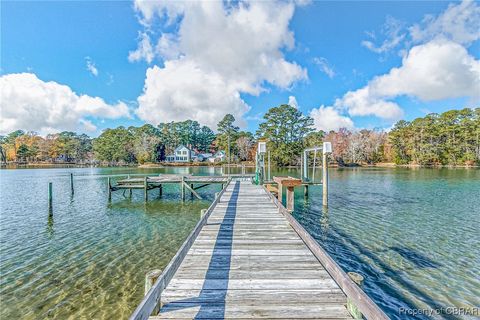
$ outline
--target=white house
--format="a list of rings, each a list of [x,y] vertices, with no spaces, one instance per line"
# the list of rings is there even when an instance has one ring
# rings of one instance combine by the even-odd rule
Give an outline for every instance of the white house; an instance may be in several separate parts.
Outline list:
[[[166,161],[169,162],[190,162],[195,154],[194,151],[193,151],[186,147],[182,145],[180,145],[174,150],[174,154],[166,156]]]

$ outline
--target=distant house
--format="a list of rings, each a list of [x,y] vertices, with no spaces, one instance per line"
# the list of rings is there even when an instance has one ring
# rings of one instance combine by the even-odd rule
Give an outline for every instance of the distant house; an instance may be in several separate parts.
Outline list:
[[[198,153],[197,155],[193,157],[193,161],[202,162],[208,159],[214,155],[210,153]]]
[[[217,162],[221,162],[226,160],[226,155],[224,151],[222,150],[218,150],[214,155],[209,157],[208,160],[208,161],[212,163]]]
[[[174,150],[174,154],[168,155],[166,157],[166,161],[169,162],[188,162],[192,161],[195,156],[195,152],[186,147],[182,145],[180,145]]]

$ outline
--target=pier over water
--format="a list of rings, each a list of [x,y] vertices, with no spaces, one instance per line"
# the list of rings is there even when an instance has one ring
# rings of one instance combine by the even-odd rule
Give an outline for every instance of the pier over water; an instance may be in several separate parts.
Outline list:
[[[315,242],[276,199],[263,187],[250,182],[233,179],[225,187],[201,219],[190,235],[132,315],[131,319],[233,319],[352,319],[351,307],[358,308],[368,319],[389,319]]]

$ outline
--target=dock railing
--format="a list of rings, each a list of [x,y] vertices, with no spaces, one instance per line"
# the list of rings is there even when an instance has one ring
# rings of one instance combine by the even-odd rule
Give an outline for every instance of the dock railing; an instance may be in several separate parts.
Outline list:
[[[284,215],[291,226],[304,242],[345,294],[350,301],[354,304],[363,315],[367,319],[382,320],[386,320],[390,319],[371,299],[358,285],[353,282],[353,281],[318,243],[303,227],[272,194],[263,185],[263,187],[269,196],[278,208],[280,213]]]
[[[221,197],[227,188],[231,180],[229,179],[222,190],[218,194],[215,199],[201,218],[180,248],[146,295],[130,317],[129,320],[145,320],[149,318],[152,313],[161,302],[161,295],[163,291],[169,283],[180,265],[203,227],[206,223],[211,213],[220,200]]]

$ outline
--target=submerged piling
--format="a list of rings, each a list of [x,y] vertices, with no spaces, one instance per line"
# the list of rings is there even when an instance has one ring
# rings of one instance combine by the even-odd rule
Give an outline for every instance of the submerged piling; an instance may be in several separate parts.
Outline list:
[[[73,196],[74,192],[74,188],[73,177],[73,173],[70,173],[70,179],[71,193]]]

